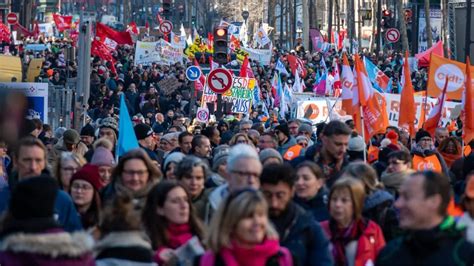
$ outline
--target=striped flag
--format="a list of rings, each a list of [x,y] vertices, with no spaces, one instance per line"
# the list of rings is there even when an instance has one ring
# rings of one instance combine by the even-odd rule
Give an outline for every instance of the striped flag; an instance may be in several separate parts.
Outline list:
[[[341,83],[342,95],[341,94],[342,102],[342,110],[344,110],[348,115],[352,115],[352,99],[353,97],[352,92],[352,88],[354,84],[354,76],[350,66],[349,63],[346,53],[343,53],[343,63],[341,75],[342,79]]]
[[[442,93],[438,99],[439,99],[437,104],[432,108],[423,126],[423,129],[431,134],[431,136],[434,136],[435,131],[438,127],[441,120],[442,113],[445,101],[447,88],[448,86],[448,77],[446,77],[446,81]]]

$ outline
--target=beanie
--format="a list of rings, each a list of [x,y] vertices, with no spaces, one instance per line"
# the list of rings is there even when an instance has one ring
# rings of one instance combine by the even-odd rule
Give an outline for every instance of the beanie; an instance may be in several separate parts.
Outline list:
[[[118,125],[117,120],[111,117],[108,117],[101,120],[99,128],[110,128],[114,130],[117,136],[118,136]]]
[[[392,144],[392,141],[390,139],[386,138],[384,138],[380,143],[380,147],[382,148],[386,147],[391,144]]]
[[[64,143],[71,144],[78,144],[80,141],[80,136],[78,132],[76,130],[72,129],[69,129],[65,131],[63,135],[63,139]]]
[[[299,133],[307,133],[312,134],[313,131],[311,125],[309,125],[305,123],[301,124],[298,130]]]
[[[111,151],[104,147],[97,147],[94,151],[93,155],[91,159],[91,164],[99,166],[110,166],[110,167],[114,166],[115,162],[113,155]]]
[[[366,145],[363,138],[361,136],[351,137],[348,143],[348,151],[364,151],[366,147]]]
[[[180,152],[173,152],[166,156],[166,157],[164,161],[163,168],[166,172],[166,170],[169,164],[173,162],[173,163],[177,164],[183,160],[186,155],[184,153]]]
[[[212,171],[217,172],[218,169],[220,165],[227,163],[227,159],[229,155],[229,149],[222,149],[221,151],[217,152],[217,153],[213,158],[212,167]]]
[[[430,137],[431,139],[431,136],[429,132],[422,129],[420,130],[416,133],[415,140],[417,144],[423,137]]]
[[[272,158],[276,158],[282,163],[283,163],[283,159],[280,153],[276,150],[272,148],[268,148],[263,150],[262,150],[259,155],[259,158],[262,163],[264,163],[267,159]]]
[[[151,127],[145,124],[141,123],[139,124],[138,124],[134,127],[134,131],[137,138],[137,140],[142,140],[150,136],[154,133]]]
[[[281,124],[275,127],[275,131],[279,131],[283,133],[284,134],[289,137],[290,136],[290,132],[289,129],[288,124],[284,123],[286,124]]]
[[[9,211],[15,219],[24,220],[35,218],[53,218],[55,202],[59,187],[57,181],[48,175],[43,175],[36,177],[32,177],[19,182],[13,189],[9,205]]]
[[[100,182],[99,167],[96,165],[90,164],[86,164],[78,171],[73,175],[70,181],[71,186],[75,180],[81,180],[85,181],[89,183],[94,187],[95,191],[98,191],[103,187],[101,181]]]
[[[87,124],[83,127],[82,128],[80,134],[82,136],[88,136],[95,137],[95,130],[93,126],[89,124]]]
[[[386,134],[386,138],[388,138],[391,142],[393,144],[397,144],[399,136],[398,135],[395,131],[391,130],[393,131],[391,131]]]

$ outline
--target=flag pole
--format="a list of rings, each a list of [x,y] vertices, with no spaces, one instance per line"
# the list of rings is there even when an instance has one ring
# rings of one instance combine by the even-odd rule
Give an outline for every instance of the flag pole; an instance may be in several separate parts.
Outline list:
[[[361,114],[360,116],[362,132],[362,137],[364,140],[364,144],[365,142],[365,128],[363,116],[363,108],[360,104],[359,109],[360,107],[360,114]],[[367,156],[365,148],[364,150],[364,154],[363,159],[364,157],[364,163],[367,163]],[[369,138],[369,142],[370,144],[370,140]],[[367,147],[367,144],[366,145]]]

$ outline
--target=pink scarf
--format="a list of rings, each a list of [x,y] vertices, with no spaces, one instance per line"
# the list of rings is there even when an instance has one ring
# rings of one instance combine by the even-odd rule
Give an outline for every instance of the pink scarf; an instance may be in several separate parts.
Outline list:
[[[256,245],[250,248],[242,247],[238,245],[234,240],[232,243],[232,247],[228,248],[226,247],[221,250],[220,255],[225,263],[226,266],[252,265],[257,266],[264,266],[269,258],[277,254],[280,248],[279,241],[277,240],[264,240],[263,244]]]

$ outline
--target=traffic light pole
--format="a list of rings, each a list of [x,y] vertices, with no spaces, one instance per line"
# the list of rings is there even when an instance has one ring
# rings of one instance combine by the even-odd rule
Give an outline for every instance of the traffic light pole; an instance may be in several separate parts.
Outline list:
[[[465,61],[469,55],[470,57],[470,50],[471,42],[472,44],[470,33],[471,35],[471,16],[472,10],[471,12],[472,6],[471,8],[472,2],[472,0],[466,0],[466,23],[465,44]]]
[[[377,0],[377,25],[376,44],[376,53],[378,54],[381,49],[381,31],[382,13],[382,0]]]

